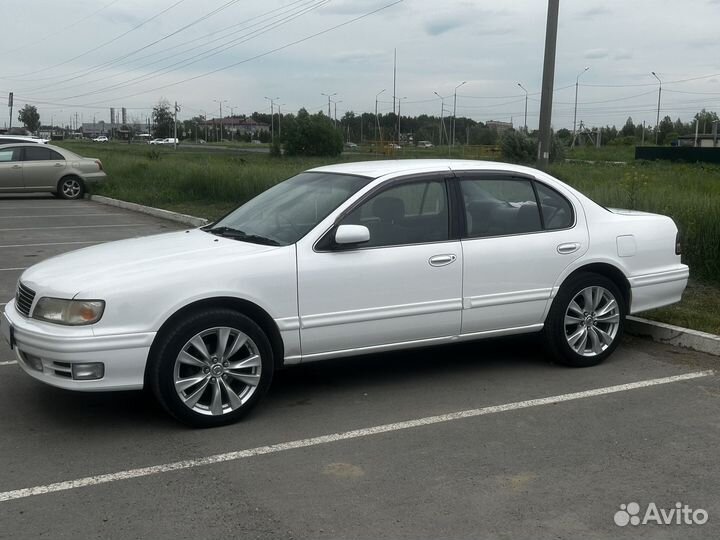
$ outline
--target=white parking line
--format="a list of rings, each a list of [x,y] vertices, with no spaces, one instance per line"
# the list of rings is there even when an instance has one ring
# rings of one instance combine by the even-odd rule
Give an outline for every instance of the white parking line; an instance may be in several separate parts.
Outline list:
[[[0,366],[14,365],[17,364],[17,361],[3,361],[5,362],[0,362]]]
[[[19,268],[0,268],[0,272],[7,271],[15,271],[24,270],[28,268],[26,267],[21,267],[23,268],[17,267]]]
[[[95,213],[91,214],[73,214],[51,215],[29,215],[7,216],[0,216],[0,219],[6,219],[29,218],[52,218],[75,217],[81,217],[114,216],[119,216],[125,214],[113,213]]]
[[[59,242],[47,243],[25,244],[1,245],[0,244],[0,248],[12,248],[35,247],[49,246],[62,245],[73,245],[90,244],[94,244],[103,243],[103,241],[72,241],[70,242]]]
[[[112,224],[108,225],[97,225],[75,226],[58,226],[44,227],[22,228],[10,228],[0,229],[0,232],[13,231],[47,230],[64,229],[76,229],[97,228],[120,227],[133,227],[146,226],[149,224]]]
[[[0,492],[0,502],[125,480],[248,458],[296,449],[304,448],[413,428],[497,413],[576,400],[693,379],[714,375],[714,370],[708,370],[612,386],[566,394],[450,413],[321,436],[199,458],[87,477],[61,482],[4,492]]]

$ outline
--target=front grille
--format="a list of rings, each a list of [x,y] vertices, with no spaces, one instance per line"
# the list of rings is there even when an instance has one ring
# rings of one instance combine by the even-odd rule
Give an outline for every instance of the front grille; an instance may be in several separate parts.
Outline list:
[[[16,294],[16,310],[28,318],[30,316],[30,312],[36,293],[22,284],[18,282],[18,286]]]

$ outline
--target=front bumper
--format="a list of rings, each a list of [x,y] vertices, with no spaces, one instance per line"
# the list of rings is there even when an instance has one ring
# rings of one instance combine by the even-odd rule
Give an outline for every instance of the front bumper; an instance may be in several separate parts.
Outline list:
[[[155,336],[155,332],[100,336],[94,335],[90,327],[66,327],[25,318],[18,313],[13,299],[5,307],[5,312],[0,314],[1,334],[7,337],[12,333],[18,363],[27,374],[40,381],[61,388],[83,391],[108,391],[142,389],[144,382],[144,372],[151,344]],[[71,373],[73,364],[104,363],[104,377],[93,380],[73,380]],[[42,364],[42,372],[32,366],[39,361],[29,362],[29,355],[38,359]]]

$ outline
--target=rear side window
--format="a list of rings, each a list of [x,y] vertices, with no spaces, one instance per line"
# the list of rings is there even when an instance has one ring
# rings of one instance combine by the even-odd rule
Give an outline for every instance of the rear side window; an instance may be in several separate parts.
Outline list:
[[[460,182],[465,208],[467,227],[467,237],[474,238],[518,234],[541,231],[542,225],[533,187],[529,180],[514,178],[502,178],[500,179],[467,179]]]
[[[50,151],[51,150],[47,148],[39,145],[37,146],[25,146],[24,161],[37,161],[50,160],[55,158],[51,158]]]
[[[8,162],[19,161],[20,150],[16,148],[11,148],[5,149],[0,150],[0,162]]]
[[[537,182],[535,183],[546,229],[550,230],[563,229],[571,226],[574,218],[571,204],[561,195],[555,190]]]
[[[65,159],[61,154],[51,149],[48,149],[50,157],[49,159],[53,160],[54,161],[64,161]]]

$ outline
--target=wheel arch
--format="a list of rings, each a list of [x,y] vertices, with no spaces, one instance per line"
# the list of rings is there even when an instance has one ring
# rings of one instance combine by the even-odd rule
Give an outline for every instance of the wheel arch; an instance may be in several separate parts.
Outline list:
[[[629,312],[632,300],[632,291],[630,283],[625,274],[621,269],[614,265],[606,262],[594,262],[586,264],[575,269],[566,276],[562,281],[560,287],[579,274],[584,273],[595,273],[603,276],[611,280],[619,288],[622,293],[626,308]]]
[[[284,344],[278,326],[270,315],[262,308],[253,302],[239,298],[222,296],[202,299],[183,306],[167,318],[160,327],[151,346],[145,370],[145,381],[147,381],[148,371],[150,364],[149,360],[153,357],[162,337],[176,322],[190,314],[206,309],[227,308],[238,312],[252,319],[266,334],[271,344],[275,369],[282,367],[284,360]]]

